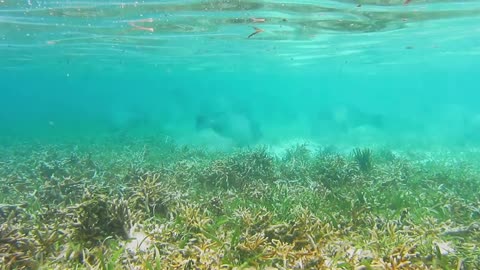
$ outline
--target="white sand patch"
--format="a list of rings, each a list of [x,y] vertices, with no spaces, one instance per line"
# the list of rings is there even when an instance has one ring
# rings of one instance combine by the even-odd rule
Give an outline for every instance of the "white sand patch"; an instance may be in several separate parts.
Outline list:
[[[225,152],[233,150],[235,146],[235,142],[231,139],[222,136],[210,129],[206,129],[199,132],[192,139],[192,143],[197,146],[204,148],[210,151],[225,151]]]
[[[146,233],[141,230],[137,224],[136,224],[130,229],[129,234],[129,238],[128,242],[125,243],[125,249],[131,253],[144,252],[148,251],[153,245],[153,244],[150,238]]]
[[[438,248],[441,254],[445,256],[446,255],[453,254],[455,253],[455,249],[451,246],[451,243],[447,242],[435,241],[434,243]]]
[[[300,138],[296,139],[292,139],[279,143],[272,145],[269,146],[268,151],[273,155],[279,158],[283,157],[289,149],[292,149],[300,145],[305,145],[306,148],[313,153],[314,153],[320,149],[320,145],[312,141],[305,139]]]

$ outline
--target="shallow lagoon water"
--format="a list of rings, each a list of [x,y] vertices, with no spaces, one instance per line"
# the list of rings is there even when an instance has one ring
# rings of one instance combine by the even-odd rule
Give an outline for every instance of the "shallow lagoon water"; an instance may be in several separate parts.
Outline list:
[[[480,253],[476,244],[479,236],[478,149],[480,142],[480,120],[478,79],[480,45],[478,21],[480,6],[477,1],[412,1],[407,5],[397,0],[331,1],[174,1],[16,1],[0,0],[0,169],[1,192],[0,201],[0,262],[5,269],[29,268],[226,269],[239,268],[318,269],[477,269]],[[256,28],[263,30],[249,38]]]

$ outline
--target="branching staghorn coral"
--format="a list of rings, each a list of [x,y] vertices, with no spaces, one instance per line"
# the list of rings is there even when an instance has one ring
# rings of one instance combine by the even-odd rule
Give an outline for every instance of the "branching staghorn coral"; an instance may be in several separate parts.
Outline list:
[[[319,181],[324,185],[329,188],[339,185],[343,185],[350,184],[354,181],[359,177],[359,173],[358,168],[353,164],[348,162],[348,160],[343,157],[339,155],[330,155],[326,156],[320,155],[315,158],[311,164],[309,171],[311,176],[310,176],[313,181]]]
[[[208,153],[145,140],[122,146],[109,144],[75,147],[60,145],[45,147],[23,145],[11,150],[5,149],[0,166],[0,206],[1,236],[0,253],[6,269],[37,268],[58,269],[240,269],[479,269],[480,251],[476,242],[480,239],[478,183],[480,172],[466,160],[447,154],[432,162],[432,156],[396,153],[394,158],[371,150],[379,159],[367,174],[350,155],[331,151],[307,151],[306,145],[294,148],[283,158],[276,158],[260,148],[228,153]],[[129,229],[132,223],[137,223],[137,234]]]
[[[119,198],[109,198],[105,195],[99,194],[90,194],[88,190],[82,202],[68,208],[72,219],[71,227],[73,239],[88,246],[96,245],[108,237],[116,237],[125,238],[128,236],[127,232],[131,226],[130,211],[126,200]]]
[[[2,269],[31,269],[37,267],[37,263],[35,257],[36,244],[33,240],[17,229],[7,223],[0,224],[0,265],[2,265]]]
[[[167,176],[162,173],[146,173],[135,181],[132,182],[129,188],[129,202],[133,209],[137,209],[151,216],[158,214],[166,215],[169,210],[169,206],[173,205],[176,195],[173,188],[169,182],[167,182]]]
[[[215,160],[208,166],[204,170],[201,174],[200,179],[205,184],[217,187],[227,188],[243,188],[248,184],[254,182],[270,182],[276,179],[273,157],[269,155],[265,148],[260,148],[258,149],[250,150],[241,152],[232,156],[221,159]]]

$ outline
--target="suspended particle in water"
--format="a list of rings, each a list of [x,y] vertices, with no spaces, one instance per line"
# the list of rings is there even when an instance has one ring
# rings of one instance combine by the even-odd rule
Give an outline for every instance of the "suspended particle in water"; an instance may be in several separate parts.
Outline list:
[[[266,22],[266,19],[264,18],[251,18],[251,21],[255,23],[262,23]]]
[[[152,27],[148,27],[138,26],[136,23],[146,22],[151,23],[153,22],[153,18],[146,18],[148,19],[144,19],[132,21],[129,22],[130,26],[132,26],[134,29],[147,31],[154,32],[154,28]]]

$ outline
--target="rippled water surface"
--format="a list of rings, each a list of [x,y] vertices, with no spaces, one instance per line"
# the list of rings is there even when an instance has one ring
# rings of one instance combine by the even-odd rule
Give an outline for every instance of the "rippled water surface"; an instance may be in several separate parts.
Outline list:
[[[292,65],[308,65],[322,58],[345,56],[356,57],[362,61],[378,61],[385,64],[392,64],[399,61],[418,61],[418,54],[436,56],[469,55],[478,56],[480,51],[478,20],[480,16],[480,1],[467,1],[413,0],[407,5],[401,0],[325,1],[157,1],[45,1],[27,0],[23,1],[3,0],[0,4],[0,39],[2,68],[17,68],[20,63],[39,65],[54,63],[53,59],[83,62],[92,57],[101,62],[118,62],[120,54],[124,60],[146,58],[155,63],[196,63],[191,69],[201,69],[219,65],[211,58],[242,57],[253,60],[259,56],[282,61],[290,59]],[[405,50],[422,51],[400,59],[394,56],[403,55]],[[247,39],[254,31],[254,26],[264,31]],[[390,56],[375,60],[379,53],[389,53]],[[233,68],[228,64],[222,63],[224,69]]]

